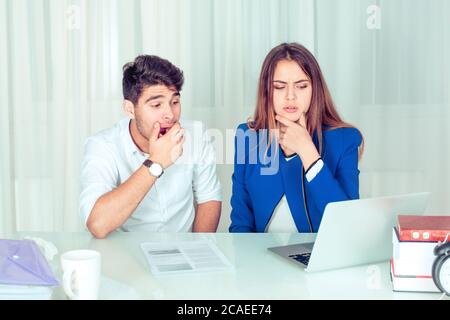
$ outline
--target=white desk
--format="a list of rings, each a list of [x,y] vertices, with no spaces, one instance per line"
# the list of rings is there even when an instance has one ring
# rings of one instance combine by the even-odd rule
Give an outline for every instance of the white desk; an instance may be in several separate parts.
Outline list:
[[[24,233],[16,234],[9,238],[21,239],[26,236],[39,237],[54,243],[60,251],[50,264],[60,280],[61,270],[59,263],[59,255],[66,251],[76,249],[96,249],[102,254],[102,281],[99,299],[211,299],[216,300],[239,299],[420,299],[438,299],[442,295],[435,293],[407,293],[393,292],[390,281],[388,262],[367,266],[363,266],[311,274],[307,273],[300,267],[268,251],[268,247],[286,244],[311,241],[315,235],[299,234],[230,234],[226,233],[204,234],[113,233],[107,239],[101,240],[94,239],[90,233]],[[206,237],[211,238],[234,265],[234,271],[154,277],[140,248],[140,243],[148,241],[197,239]],[[62,288],[58,287],[54,292],[54,299],[65,299]]]

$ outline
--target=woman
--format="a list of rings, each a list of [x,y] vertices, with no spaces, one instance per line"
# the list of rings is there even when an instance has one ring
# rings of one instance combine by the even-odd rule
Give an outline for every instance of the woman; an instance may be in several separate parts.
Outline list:
[[[317,232],[327,203],[359,198],[358,161],[363,150],[363,138],[358,130],[341,119],[336,110],[319,66],[313,55],[304,47],[296,43],[284,43],[272,49],[264,61],[260,75],[256,110],[253,120],[240,125],[235,140],[235,158],[231,204],[232,206],[230,232]],[[278,166],[274,172],[267,173],[267,158],[269,154],[278,162]]]

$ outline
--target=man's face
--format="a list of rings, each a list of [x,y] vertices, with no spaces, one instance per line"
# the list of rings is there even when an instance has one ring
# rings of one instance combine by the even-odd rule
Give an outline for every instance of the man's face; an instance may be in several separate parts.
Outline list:
[[[173,125],[179,121],[181,109],[180,98],[180,93],[173,87],[168,87],[164,85],[154,85],[145,88],[142,93],[135,108],[135,118],[137,127],[140,134],[148,140],[152,132],[154,124],[158,121],[160,123],[161,133],[164,134],[165,130],[169,130]]]

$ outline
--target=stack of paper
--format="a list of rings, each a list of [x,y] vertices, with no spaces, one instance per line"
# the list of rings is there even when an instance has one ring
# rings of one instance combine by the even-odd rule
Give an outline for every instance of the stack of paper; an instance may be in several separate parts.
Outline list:
[[[39,286],[14,285],[8,285],[0,284],[0,300],[50,300],[52,296],[52,291],[51,287]]]
[[[435,259],[433,250],[437,243],[433,242],[409,241],[400,241],[397,229],[393,227],[393,256],[391,260],[391,278],[394,291],[405,291],[428,292],[439,292],[432,278],[432,266]]]

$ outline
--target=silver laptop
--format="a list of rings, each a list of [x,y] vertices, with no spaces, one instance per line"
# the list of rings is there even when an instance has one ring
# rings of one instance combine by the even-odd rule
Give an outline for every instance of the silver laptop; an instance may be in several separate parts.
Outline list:
[[[392,227],[396,225],[398,214],[422,215],[425,211],[430,196],[429,192],[374,198],[336,202],[330,203],[326,206],[321,224],[314,243],[307,243],[268,248],[269,250],[302,266],[309,272],[314,272],[378,262],[390,259],[392,252]]]

